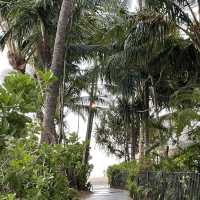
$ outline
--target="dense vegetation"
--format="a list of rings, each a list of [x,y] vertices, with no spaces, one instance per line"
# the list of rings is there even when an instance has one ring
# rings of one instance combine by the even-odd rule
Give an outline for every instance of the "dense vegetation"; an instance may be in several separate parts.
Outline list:
[[[28,1],[20,0],[1,0],[0,5],[0,25],[1,33],[0,42],[1,48],[8,51],[9,64],[17,71],[8,76],[0,87],[0,185],[1,199],[72,199],[76,196],[74,189],[82,190],[91,187],[86,182],[92,167],[88,164],[90,152],[90,142],[93,129],[95,133],[96,142],[108,152],[124,160],[124,163],[109,168],[108,175],[112,186],[119,179],[120,186],[128,187],[132,193],[138,189],[134,181],[134,177],[143,172],[152,171],[175,172],[185,171],[200,172],[200,159],[199,155],[200,143],[199,133],[200,77],[200,23],[199,18],[200,2],[195,0],[138,0],[138,9],[130,13],[126,1],[116,0],[62,0],[32,0]],[[66,110],[84,117],[87,112],[87,125],[86,138],[83,144],[78,142],[78,138],[69,134],[66,127]],[[26,75],[25,71],[29,65],[35,70],[33,76]],[[94,128],[95,117],[99,121]],[[80,64],[86,63],[84,69]],[[87,92],[87,97],[82,95]]]
[[[30,138],[28,139],[21,139],[16,142],[10,142],[11,144],[2,152],[1,159],[1,178],[0,176],[1,199],[8,199],[5,197],[11,196],[15,199],[54,199],[58,200],[65,199],[75,199],[77,192],[71,188],[83,190],[88,186],[86,185],[88,176],[90,171],[90,167],[81,164],[82,150],[82,145],[73,139],[64,147],[60,145],[52,146],[43,145],[39,147],[36,138]]]
[[[39,145],[38,138],[41,133],[40,123],[35,116],[42,103],[42,99],[39,86],[35,80],[28,75],[13,73],[7,77],[1,87],[0,97],[1,101],[1,135],[0,140],[1,144],[0,159],[1,157],[0,166],[0,183],[1,199],[75,199],[77,196],[75,189],[80,190],[86,190],[90,188],[90,186],[87,182],[92,166],[82,163],[84,144],[80,143],[76,135],[74,134],[69,134],[65,140],[65,144],[57,144],[53,146],[45,144]],[[43,75],[45,85],[46,80],[50,81],[49,73]]]

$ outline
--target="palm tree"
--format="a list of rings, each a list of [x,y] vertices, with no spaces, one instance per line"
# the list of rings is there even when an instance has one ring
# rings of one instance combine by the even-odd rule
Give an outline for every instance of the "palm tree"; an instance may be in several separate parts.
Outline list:
[[[3,49],[6,44],[10,53],[9,56],[14,54],[16,58],[18,54],[24,58],[26,62],[33,61],[32,65],[38,66],[43,66],[47,69],[51,63],[52,51],[53,42],[56,30],[56,26],[54,22],[58,17],[56,13],[58,13],[61,2],[52,0],[50,1],[27,1],[26,4],[23,0],[18,1],[18,2],[11,0],[7,1],[0,1],[1,21],[1,27],[3,31],[3,35],[1,38],[1,45]]]
[[[182,38],[173,22],[166,20],[165,16],[154,10],[143,9],[133,16],[127,16],[121,11],[122,16],[113,16],[122,20],[117,20],[119,23],[125,19],[124,25],[117,23],[117,29],[113,28],[113,23],[104,27],[103,38],[113,43],[114,51],[110,51],[111,55],[108,60],[107,71],[107,81],[111,81],[118,89],[118,94],[116,88],[114,95],[119,95],[121,90],[121,94],[128,89],[127,88],[131,87],[137,90],[137,93],[140,97],[143,106],[140,112],[140,119],[142,130],[140,135],[141,141],[145,146],[144,152],[149,153],[151,148],[155,144],[151,144],[153,136],[149,135],[151,130],[149,129],[150,117],[150,109],[149,104],[150,100],[154,104],[156,117],[159,122],[159,110],[164,108],[169,107],[169,99],[173,92],[192,80],[190,78],[184,83],[177,77],[171,77],[170,83],[168,79],[171,74],[181,74],[185,69],[194,78],[195,76],[191,74],[190,67],[194,67],[194,71],[198,72],[198,52],[195,51],[194,47],[189,41]],[[137,86],[125,84],[122,89],[120,89],[124,78],[128,74],[132,74]],[[195,58],[191,57],[192,53],[188,52],[194,52]],[[112,32],[112,39],[109,40],[110,34]],[[139,75],[139,80],[134,78]],[[115,30],[115,34],[113,34],[112,30]],[[191,60],[195,60],[195,62],[191,62]],[[121,34],[118,34],[119,29]],[[119,77],[121,73],[123,76]],[[171,83],[174,86],[170,86]]]
[[[197,16],[200,14],[200,1],[196,0],[182,0],[178,1],[174,0],[162,0],[164,1],[156,0],[145,0],[146,6],[149,8],[154,10],[167,17],[168,20],[176,25],[178,29],[190,38],[194,45],[199,51],[200,49],[200,36],[199,31],[200,21],[200,17]],[[196,8],[197,12],[195,10]]]
[[[83,161],[82,159],[83,164],[87,164],[89,160],[90,150],[90,146],[92,134],[93,127],[94,121],[95,116],[98,116],[99,111],[103,109],[103,107],[102,107],[105,103],[104,97],[99,90],[100,67],[97,63],[97,61],[94,61],[95,65],[90,69],[85,72],[84,76],[90,79],[87,82],[87,87],[86,89],[89,95],[89,102],[88,100],[89,105],[87,107],[88,111],[87,128],[85,138],[85,146],[83,154]]]
[[[129,106],[126,101],[122,100],[123,99],[119,99],[114,103],[110,104],[108,109],[104,111],[100,114],[100,124],[97,124],[95,132],[95,136],[97,144],[104,148],[110,153],[120,158],[124,158],[125,162],[126,161],[130,160],[130,154],[128,146],[129,144],[129,140],[130,132],[127,128],[130,123],[127,118],[128,114],[130,114]]]
[[[63,0],[60,12],[60,14],[57,27],[56,37],[54,47],[51,69],[57,80],[52,83],[48,88],[46,92],[46,96],[44,116],[43,125],[43,132],[41,138],[41,143],[45,143],[52,144],[58,143],[58,137],[56,133],[55,126],[55,122],[54,122],[57,104],[58,100],[59,92],[59,87],[60,85],[64,67],[65,51],[65,39],[67,28],[70,29],[69,28],[71,21],[73,5],[71,0]]]
[[[2,48],[5,44],[9,44],[11,40],[11,43],[15,45],[13,49],[18,50],[15,52],[11,51],[9,55],[11,61],[15,64],[17,59],[16,57],[21,59],[19,63],[15,68],[19,68],[24,67],[27,62],[36,67],[41,66],[46,69],[50,66],[52,58],[53,50],[53,45],[56,32],[56,22],[58,18],[57,14],[59,10],[61,5],[61,1],[56,1],[52,0],[46,2],[46,0],[42,1],[29,1],[25,3],[22,1],[15,2],[17,1],[10,0],[10,1],[0,1],[1,17],[1,25],[6,28],[1,39]],[[87,33],[81,30],[81,26],[84,22],[86,18],[80,18],[81,14],[88,15],[87,12],[81,12],[87,9],[95,10],[97,5],[101,3],[98,1],[82,1],[77,3],[74,9],[74,23],[72,27],[71,32],[68,36],[69,36],[65,42],[67,45],[66,54],[67,52],[67,59],[66,64],[71,66],[75,62],[79,62],[82,58],[86,59],[87,56],[94,56],[93,49],[96,49],[96,51],[101,51],[98,45],[90,45],[89,47],[82,42],[83,40],[87,39]],[[78,37],[74,38],[74,34],[76,36],[79,31]],[[24,68],[20,69],[24,71]]]
[[[97,92],[97,81],[95,80],[93,80],[91,84],[92,84],[91,86],[91,90],[89,94],[90,98],[89,107],[89,112],[87,126],[86,134],[85,139],[86,145],[85,143],[85,148],[83,154],[83,161],[82,159],[83,164],[87,164],[89,159],[90,151],[90,147],[92,132],[93,124],[95,113],[96,105],[95,101],[95,97]]]

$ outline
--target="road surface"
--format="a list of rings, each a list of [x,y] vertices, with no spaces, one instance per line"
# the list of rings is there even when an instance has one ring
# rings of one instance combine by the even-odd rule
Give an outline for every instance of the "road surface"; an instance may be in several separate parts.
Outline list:
[[[99,180],[93,180],[91,181],[93,186],[92,189],[92,193],[87,195],[86,196],[81,198],[81,200],[130,200],[129,196],[127,191],[117,189],[113,189],[109,188],[108,183],[107,185],[106,181],[98,179]]]

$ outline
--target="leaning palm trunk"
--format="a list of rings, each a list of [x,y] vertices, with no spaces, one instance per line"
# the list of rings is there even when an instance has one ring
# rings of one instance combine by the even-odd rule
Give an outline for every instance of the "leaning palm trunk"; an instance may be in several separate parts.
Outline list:
[[[143,123],[144,127],[143,132],[144,130],[144,139],[145,151],[145,155],[146,153],[146,149],[147,151],[150,142],[149,129],[148,125],[149,117],[149,87],[148,80],[145,84],[144,89],[144,109],[143,118],[144,122]]]
[[[145,149],[143,148],[145,148],[144,143],[144,128],[143,130],[144,127],[141,121],[140,123],[139,138],[139,158],[141,161],[144,157],[145,153]]]
[[[136,148],[136,140],[135,142],[136,138],[136,135],[135,126],[136,125],[132,124],[130,136],[131,144],[131,160],[135,160]]]
[[[139,122],[140,124],[139,120],[137,120],[138,117],[136,116],[134,121],[131,125],[131,160],[135,160],[136,158],[136,154],[138,149],[138,145],[139,131]],[[136,113],[135,115],[137,115]]]
[[[64,65],[65,49],[65,37],[67,28],[70,24],[72,13],[72,0],[63,0],[57,27],[57,31],[56,36],[54,48],[52,64],[51,69],[54,75],[56,76],[57,80],[50,84],[46,92],[46,98],[44,108],[45,106],[44,115],[43,126],[43,130],[41,138],[41,143],[45,143],[52,144],[58,143],[58,137],[56,133],[55,124],[55,116],[58,99],[59,93],[59,88],[62,77]]]
[[[89,112],[87,128],[85,142],[86,142],[85,147],[83,154],[83,158],[82,162],[83,164],[87,164],[89,160],[90,151],[90,147],[92,132],[94,117],[95,113],[94,112],[94,106],[93,108],[94,101],[94,97],[96,94],[95,82],[93,80],[92,85],[90,96],[90,99]]]
[[[86,143],[83,155],[83,158],[82,162],[83,164],[87,164],[89,160],[90,151],[90,147],[92,132],[93,123],[94,119],[94,108],[92,106],[92,101],[90,104],[90,108],[88,120],[87,130],[86,135],[86,140],[85,138]]]
[[[129,146],[129,141],[130,143],[129,138],[129,131],[127,128],[126,134],[125,147],[125,162],[129,162],[130,161],[130,157]]]

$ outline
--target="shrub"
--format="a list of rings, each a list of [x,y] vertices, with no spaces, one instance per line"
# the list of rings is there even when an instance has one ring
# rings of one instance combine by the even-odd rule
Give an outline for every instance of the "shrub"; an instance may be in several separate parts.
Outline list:
[[[41,107],[42,98],[39,89],[38,85],[34,79],[27,75],[18,73],[10,73],[5,79],[3,85],[0,85],[0,143],[0,151],[6,147],[7,143],[10,138],[15,138],[26,137],[28,132],[27,129],[27,124],[29,124],[33,121],[29,114],[30,113],[35,113],[39,111]]]
[[[138,164],[137,166],[136,162],[132,161],[133,162],[124,162],[120,164],[111,166],[108,168],[107,173],[108,178],[110,186],[113,187],[119,188],[126,189],[128,188],[128,184],[130,177],[136,175],[138,170]]]
[[[136,178],[140,172],[145,171],[152,170],[153,168],[153,166],[151,161],[149,158],[145,158],[142,160],[140,160],[140,162],[133,161],[129,162],[124,162],[120,164],[114,165],[109,167],[107,171],[107,174],[109,181],[110,186],[115,188],[128,189],[131,197],[134,197],[134,199],[138,199],[139,193],[141,198],[141,193],[143,193],[143,188],[137,185],[135,181],[137,179]]]
[[[83,166],[81,163],[83,145],[78,142],[73,136],[69,141],[68,145],[56,145],[52,146],[48,145],[44,145],[38,146],[37,142],[37,138],[20,139],[10,144],[3,152],[0,156],[0,191],[2,196],[1,199],[11,199],[42,200],[69,200],[76,199],[76,193],[72,186],[78,189],[82,189],[86,187],[87,179],[91,169],[91,166]]]

